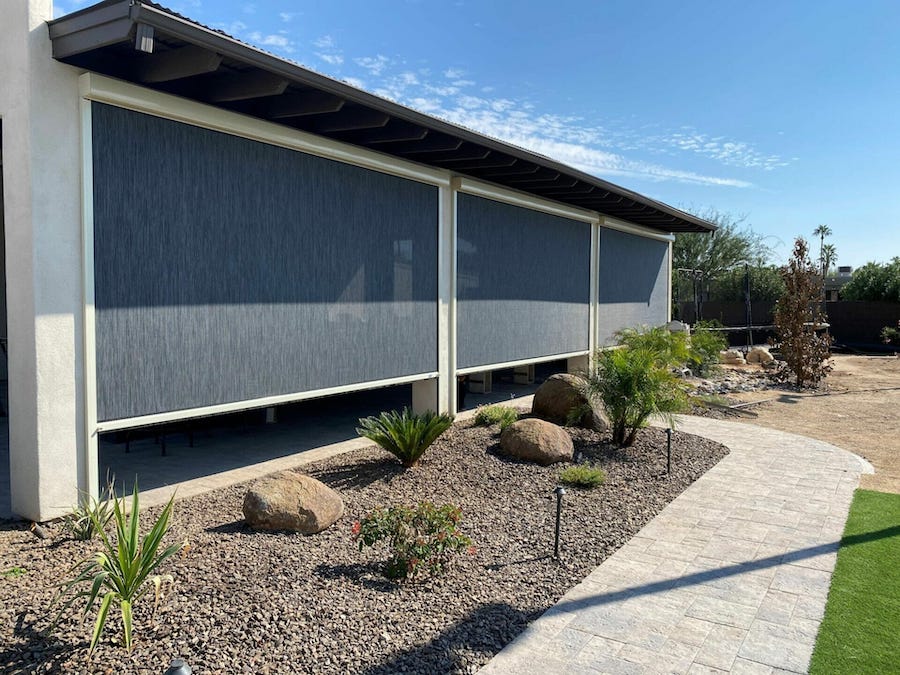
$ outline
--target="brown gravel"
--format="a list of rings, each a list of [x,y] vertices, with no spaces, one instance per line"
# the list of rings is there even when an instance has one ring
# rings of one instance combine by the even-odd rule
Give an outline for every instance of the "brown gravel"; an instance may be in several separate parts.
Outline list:
[[[83,622],[72,614],[52,637],[42,637],[54,583],[64,578],[66,567],[95,550],[96,543],[69,541],[57,526],[51,525],[52,539],[42,542],[20,525],[8,525],[0,533],[0,572],[18,565],[27,571],[22,576],[0,576],[0,666],[4,673],[163,673],[172,657],[183,657],[197,673],[473,673],[727,452],[725,447],[691,435],[674,433],[672,476],[665,476],[665,432],[646,428],[632,448],[616,451],[597,433],[571,429],[577,455],[596,461],[608,472],[608,481],[596,491],[569,490],[564,504],[562,561],[551,559],[556,477],[565,464],[546,468],[498,458],[496,430],[457,424],[434,445],[416,469],[404,472],[392,457],[374,447],[310,465],[306,471],[340,491],[348,507],[344,519],[315,537],[249,532],[240,518],[245,484],[177,502],[173,539],[190,541],[190,549],[166,569],[177,579],[154,624],[143,607],[136,610],[136,643],[130,655],[117,645],[119,622],[112,620],[98,650],[88,659],[86,649],[94,611]],[[386,581],[377,570],[381,552],[359,553],[351,539],[350,524],[375,506],[424,500],[461,504],[464,528],[479,549],[473,557],[463,556],[446,577],[418,584],[399,585]]]

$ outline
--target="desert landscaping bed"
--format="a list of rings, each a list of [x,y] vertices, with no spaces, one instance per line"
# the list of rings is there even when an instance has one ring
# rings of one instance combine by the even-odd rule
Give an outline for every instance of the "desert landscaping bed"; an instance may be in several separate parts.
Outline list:
[[[64,578],[69,565],[96,550],[96,543],[70,541],[57,525],[49,525],[50,539],[40,540],[19,523],[0,530],[0,570],[19,569],[0,578],[0,668],[11,673],[163,673],[173,657],[184,658],[197,673],[427,673],[474,672],[726,453],[726,447],[688,434],[674,433],[672,475],[665,474],[665,431],[645,428],[632,448],[618,450],[597,432],[569,428],[577,455],[600,464],[608,475],[605,485],[593,491],[568,490],[564,502],[561,561],[552,559],[556,477],[565,464],[543,467],[499,458],[497,429],[458,423],[431,447],[418,467],[405,471],[390,454],[374,447],[308,465],[303,470],[339,491],[346,504],[346,515],[329,529],[315,536],[254,532],[246,527],[240,513],[245,484],[177,502],[172,538],[191,545],[167,567],[177,582],[152,623],[145,607],[135,610],[136,640],[130,655],[118,645],[119,624],[113,620],[94,655],[86,657],[93,612],[83,621],[73,612],[51,638],[42,636],[54,583]],[[478,547],[474,555],[461,555],[447,575],[420,583],[399,584],[385,580],[380,571],[381,551],[359,553],[350,531],[353,522],[378,506],[422,501],[458,503],[464,512],[461,526]]]

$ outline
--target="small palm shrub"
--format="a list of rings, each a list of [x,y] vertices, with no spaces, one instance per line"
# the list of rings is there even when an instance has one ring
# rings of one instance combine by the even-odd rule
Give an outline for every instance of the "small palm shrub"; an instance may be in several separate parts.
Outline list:
[[[356,430],[359,435],[373,441],[381,447],[396,456],[405,467],[413,467],[428,447],[445,431],[452,425],[454,416],[446,414],[437,414],[431,411],[420,414],[415,414],[405,407],[401,413],[394,411],[382,413],[378,416],[359,419],[359,426]]]
[[[680,332],[670,332],[666,326],[661,327],[644,327],[637,329],[624,329],[616,334],[619,345],[632,349],[643,350],[653,355],[656,362],[660,365],[670,368],[682,366],[694,360],[687,333]]]
[[[717,322],[698,322],[693,333],[690,337],[691,369],[696,375],[706,376],[713,372],[718,366],[721,351],[726,350],[728,345],[726,337],[721,333],[710,329],[722,326]]]
[[[114,511],[112,501],[113,492],[111,482],[98,499],[83,493],[81,503],[63,518],[63,527],[74,539],[85,541],[91,539],[107,526],[112,517]]]
[[[518,420],[519,412],[515,409],[507,406],[495,405],[489,405],[487,406],[479,407],[474,420],[476,425],[481,426],[491,426],[498,423],[501,431]]]
[[[660,361],[658,353],[646,347],[632,348],[625,347],[597,352],[595,364],[586,379],[585,392],[589,397],[599,399],[605,407],[612,426],[613,442],[621,446],[629,446],[634,443],[638,430],[643,427],[651,416],[659,416],[667,420],[670,425],[674,424],[673,413],[683,411],[687,405],[687,398],[683,387],[667,366]]]
[[[366,547],[373,547],[381,542],[386,542],[391,555],[383,568],[386,577],[397,580],[412,580],[444,573],[455,556],[464,551],[475,554],[471,539],[460,531],[461,509],[453,504],[438,506],[424,500],[415,507],[403,506],[376,509],[352,526],[353,535],[361,551]]]
[[[173,583],[172,576],[154,574],[164,562],[183,547],[176,543],[162,549],[162,541],[169,530],[175,495],[170,499],[146,535],[141,538],[139,524],[140,518],[138,488],[135,482],[132,496],[130,516],[126,516],[125,496],[120,499],[113,496],[113,518],[115,525],[115,540],[108,536],[94,511],[88,512],[103,547],[95,555],[79,562],[72,568],[73,578],[60,584],[54,603],[65,602],[51,628],[55,628],[65,611],[80,599],[86,598],[83,615],[87,614],[103,593],[88,650],[92,652],[100,640],[112,605],[117,604],[122,615],[124,645],[130,651],[132,643],[133,608],[152,588],[155,592],[155,609],[158,605],[162,582]]]
[[[606,478],[606,474],[601,468],[586,464],[582,464],[569,467],[560,472],[558,478],[559,482],[566,485],[588,489],[598,487],[603,484]]]

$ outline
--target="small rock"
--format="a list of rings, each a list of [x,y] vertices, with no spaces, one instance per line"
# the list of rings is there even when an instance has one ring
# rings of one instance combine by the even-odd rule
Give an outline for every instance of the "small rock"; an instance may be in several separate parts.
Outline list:
[[[552,423],[538,419],[526,419],[517,421],[509,426],[502,432],[500,440],[501,451],[506,455],[515,458],[535,462],[544,466],[559,462],[567,462],[572,461],[574,450],[572,439],[562,428]]]
[[[243,503],[243,513],[246,521],[252,528],[273,531],[287,530],[308,534],[314,534],[325,530],[344,514],[344,503],[338,493],[314,478],[292,471],[283,471],[261,479],[253,484],[246,494]]]
[[[755,346],[748,353],[746,359],[747,363],[759,363],[764,365],[773,361],[774,361],[774,358],[767,348],[760,346]]]

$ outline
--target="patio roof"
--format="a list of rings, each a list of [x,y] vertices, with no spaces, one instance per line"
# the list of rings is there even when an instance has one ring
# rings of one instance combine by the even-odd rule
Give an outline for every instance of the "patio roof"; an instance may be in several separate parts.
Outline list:
[[[414,110],[356,88],[266,52],[146,0],[107,0],[48,23],[55,59],[77,67],[244,114],[466,176],[645,226],[661,232],[710,232],[716,227],[704,220],[541,155]]]

